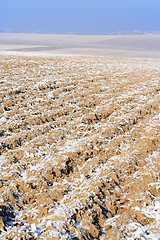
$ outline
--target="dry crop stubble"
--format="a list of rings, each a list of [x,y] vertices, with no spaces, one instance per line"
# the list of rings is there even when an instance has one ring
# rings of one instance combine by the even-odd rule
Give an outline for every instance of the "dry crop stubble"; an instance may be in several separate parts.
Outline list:
[[[0,55],[0,104],[0,168],[1,172],[0,181],[0,223],[2,239],[59,239],[141,239],[146,238],[151,239],[160,235],[159,229],[160,223],[158,215],[160,211],[159,199],[160,195],[159,177],[160,157],[160,93],[160,61],[151,59],[125,59],[97,57],[42,57],[8,56]]]

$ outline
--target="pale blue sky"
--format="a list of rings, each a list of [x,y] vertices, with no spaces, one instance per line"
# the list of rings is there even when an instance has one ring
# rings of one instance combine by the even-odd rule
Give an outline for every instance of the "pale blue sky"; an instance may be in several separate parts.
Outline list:
[[[72,32],[76,34],[106,34],[126,30],[132,31],[136,29],[143,31],[160,31],[160,0],[0,0],[0,31],[7,29],[12,29],[12,31],[27,31],[31,32],[38,31],[43,32],[64,33],[68,33]]]

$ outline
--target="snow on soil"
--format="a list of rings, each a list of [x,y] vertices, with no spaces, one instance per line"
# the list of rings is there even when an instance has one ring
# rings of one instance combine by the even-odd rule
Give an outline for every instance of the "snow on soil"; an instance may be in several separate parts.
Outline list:
[[[160,126],[160,60],[146,59],[125,59],[97,57],[61,57],[35,57],[0,55],[0,209],[0,239],[92,239],[160,239]]]

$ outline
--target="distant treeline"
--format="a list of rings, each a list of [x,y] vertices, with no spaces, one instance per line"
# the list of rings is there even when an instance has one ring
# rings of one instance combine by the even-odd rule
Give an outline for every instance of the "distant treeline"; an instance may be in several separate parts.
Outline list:
[[[44,32],[46,31],[15,31],[11,29],[3,29],[5,30],[0,30],[0,33],[29,33],[46,34],[62,34],[79,35],[135,35],[152,34],[160,34],[160,31],[145,31],[145,32],[138,30],[128,31],[130,30],[125,30],[116,32],[108,33],[97,34],[97,33],[92,34],[86,33],[87,34],[82,33],[66,32],[62,33],[58,33],[50,31],[48,32],[49,31]]]

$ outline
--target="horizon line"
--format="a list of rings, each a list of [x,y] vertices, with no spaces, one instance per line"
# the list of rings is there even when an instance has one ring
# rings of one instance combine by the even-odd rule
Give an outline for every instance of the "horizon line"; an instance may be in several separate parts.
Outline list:
[[[59,33],[48,31],[47,32],[43,31],[38,31],[40,30],[34,31],[14,31],[11,29],[3,29],[5,30],[0,30],[0,33],[20,33],[37,34],[48,34],[65,35],[136,35],[153,34],[160,34],[160,31],[157,30],[153,31],[144,31],[144,32],[140,30],[136,30],[136,29],[132,31],[126,30],[119,31],[110,33],[84,33],[80,32],[82,33],[67,32]]]

